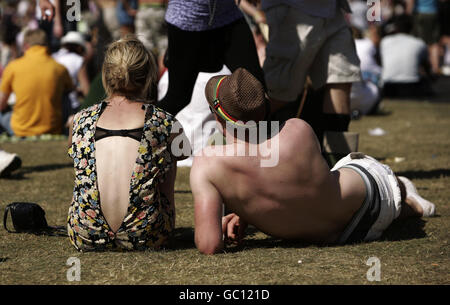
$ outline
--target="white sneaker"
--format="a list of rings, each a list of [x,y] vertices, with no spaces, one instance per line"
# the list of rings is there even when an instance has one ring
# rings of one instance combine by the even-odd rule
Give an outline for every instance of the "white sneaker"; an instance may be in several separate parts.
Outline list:
[[[404,185],[406,189],[406,197],[411,199],[418,203],[422,208],[423,212],[423,217],[430,217],[435,215],[435,205],[429,201],[425,199],[419,195],[417,190],[413,183],[407,178],[406,177],[398,176],[398,178]]]
[[[0,177],[8,176],[11,172],[19,168],[20,168],[22,162],[18,155],[16,154],[5,152],[7,151],[0,150]]]
[[[441,73],[446,76],[450,76],[450,65],[444,65],[446,66],[442,66],[441,69]]]

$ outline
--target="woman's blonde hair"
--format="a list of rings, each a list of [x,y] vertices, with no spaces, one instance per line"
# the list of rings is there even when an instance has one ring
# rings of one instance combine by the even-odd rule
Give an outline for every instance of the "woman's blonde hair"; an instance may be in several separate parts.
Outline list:
[[[108,98],[115,94],[122,95],[131,100],[141,101],[149,103],[157,101],[157,90],[158,70],[156,62],[154,57],[134,35],[130,35],[110,44],[106,51],[105,57],[102,69],[102,81]]]

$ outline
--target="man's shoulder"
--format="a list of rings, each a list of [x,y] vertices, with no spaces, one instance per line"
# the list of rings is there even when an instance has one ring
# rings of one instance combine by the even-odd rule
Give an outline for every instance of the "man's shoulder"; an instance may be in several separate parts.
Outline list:
[[[211,177],[218,170],[214,168],[217,167],[216,161],[212,163],[211,156],[206,156],[202,153],[195,156],[193,160],[192,166],[190,172],[190,180],[191,186],[201,186],[207,183],[212,180]],[[193,188],[194,193],[198,188]]]
[[[318,141],[315,133],[311,126],[307,122],[300,119],[291,119],[286,121],[285,125],[281,128],[279,140],[279,147],[280,159],[288,159],[296,155],[305,153],[309,151],[313,151],[317,149]]]
[[[314,133],[311,126],[305,121],[301,119],[293,118],[288,120],[287,120],[281,128],[282,136],[290,138],[295,141],[296,140],[301,140],[302,136],[310,136]]]
[[[202,172],[202,175],[207,172],[208,176],[212,176],[212,175],[208,175],[213,173],[219,172],[225,167],[224,163],[225,159],[223,158],[226,154],[224,145],[210,145],[203,148],[200,152],[195,153],[191,169],[191,172]],[[230,158],[226,158],[230,161]]]
[[[213,145],[210,145],[205,147],[200,151],[195,154],[193,160],[192,168],[200,168],[205,166],[206,165],[211,165],[212,160],[217,158],[217,147]]]
[[[12,60],[4,67],[3,72],[4,74],[7,71],[13,71],[22,64],[24,60],[23,56]]]

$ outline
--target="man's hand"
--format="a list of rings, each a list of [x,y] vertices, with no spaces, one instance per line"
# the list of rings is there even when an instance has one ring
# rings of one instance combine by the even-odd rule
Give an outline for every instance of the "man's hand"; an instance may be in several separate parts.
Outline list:
[[[222,233],[223,231],[225,241],[237,244],[241,244],[242,240],[245,236],[245,231],[248,225],[246,222],[241,219],[238,215],[232,213],[222,217]]]
[[[48,0],[40,0],[39,2],[39,6],[41,11],[42,19],[45,20],[52,21],[53,18],[55,14],[55,8],[53,4]],[[48,15],[47,16],[46,11],[50,11],[50,15]]]

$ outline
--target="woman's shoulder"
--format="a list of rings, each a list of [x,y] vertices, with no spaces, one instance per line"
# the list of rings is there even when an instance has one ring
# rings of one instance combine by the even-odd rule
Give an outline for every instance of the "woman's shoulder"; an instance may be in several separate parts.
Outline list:
[[[164,120],[170,123],[171,123],[175,120],[175,116],[171,114],[163,109],[158,107],[153,104],[149,104],[151,114],[150,119],[153,120]]]
[[[103,101],[99,103],[86,108],[81,110],[75,114],[74,120],[74,124],[78,124],[83,122],[86,120],[81,120],[88,118],[98,116],[100,112],[102,105]]]

